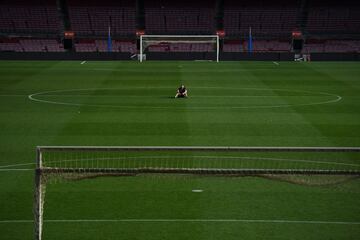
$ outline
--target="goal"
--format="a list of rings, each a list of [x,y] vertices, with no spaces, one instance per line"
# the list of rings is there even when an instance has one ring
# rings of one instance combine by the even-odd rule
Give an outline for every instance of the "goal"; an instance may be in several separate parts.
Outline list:
[[[139,61],[142,62],[146,60],[145,55],[145,51],[152,47],[165,52],[171,52],[175,51],[184,52],[215,52],[215,59],[206,59],[209,60],[213,60],[219,63],[219,55],[220,51],[219,36],[217,35],[140,35],[140,46]]]
[[[105,176],[112,176],[116,177],[125,176],[177,174],[186,177],[203,175],[210,176],[229,176],[233,177],[242,176],[262,176],[302,183],[306,182],[310,184],[315,181],[325,184],[338,176],[355,177],[360,176],[360,147],[341,148],[321,147],[174,147],[169,146],[145,147],[131,147],[127,146],[113,147],[56,146],[37,147],[37,166],[35,172],[35,195],[34,206],[35,240],[41,240],[44,226],[43,219],[46,185],[53,180],[79,180]],[[325,178],[308,178],[314,176],[328,176]]]

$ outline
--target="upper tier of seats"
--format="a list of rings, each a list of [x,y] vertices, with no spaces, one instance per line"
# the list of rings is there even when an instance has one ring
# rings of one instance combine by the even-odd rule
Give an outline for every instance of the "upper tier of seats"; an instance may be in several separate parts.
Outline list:
[[[80,36],[84,35],[91,36],[106,36],[110,27],[112,35],[121,36],[134,36],[136,27],[135,16],[135,1],[127,0],[123,0],[113,1],[109,0],[95,1],[73,0],[68,0],[68,8],[71,25],[76,34]]]
[[[339,6],[321,7],[315,6],[310,9],[307,24],[307,31],[315,33],[360,33],[360,6],[356,7],[346,6]]]
[[[256,2],[248,0],[241,1],[231,0],[226,0],[224,6],[224,27],[225,31],[228,36],[244,36],[248,35],[250,28],[254,36],[268,37],[281,36],[290,36],[291,32],[297,27],[296,23],[299,7],[294,1],[287,1],[275,0],[270,2],[268,1],[256,1]]]
[[[215,0],[180,1],[183,4],[179,4],[179,1],[149,0],[145,2],[145,26],[147,34],[215,34]]]
[[[74,31],[78,35],[106,36],[110,27],[112,35],[123,36],[130,36],[135,34],[135,9],[126,7],[83,7],[73,6],[69,8],[69,13],[73,32]]]
[[[291,32],[298,27],[300,8],[299,1],[275,0],[271,1],[261,0],[257,1],[247,0],[224,0],[224,28],[227,36],[242,37],[247,36],[251,27],[253,35],[261,38],[272,37],[290,37]],[[215,0],[199,0],[195,1],[185,0],[181,1],[175,0],[145,0],[145,33],[150,34],[214,34],[216,29],[216,13]],[[100,1],[90,0],[67,0],[70,20],[72,28],[78,36],[106,36],[110,25],[112,36],[135,36],[136,28],[136,11],[135,0],[104,0]],[[56,0],[1,0],[0,5],[0,33],[59,33],[62,25],[56,5]],[[309,8],[306,31],[312,33],[360,33],[360,5],[354,1],[346,0],[341,1],[329,0],[325,3],[319,0],[309,1]]]
[[[56,6],[55,0],[43,1],[38,0],[36,1],[15,0],[11,1],[3,0],[0,3],[0,32],[17,33],[58,33],[60,29],[61,23],[58,16]]]

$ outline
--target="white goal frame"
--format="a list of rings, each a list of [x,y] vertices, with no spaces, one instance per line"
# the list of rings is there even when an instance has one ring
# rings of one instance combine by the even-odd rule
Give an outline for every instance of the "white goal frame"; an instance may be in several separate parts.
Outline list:
[[[216,62],[219,62],[220,46],[219,39],[219,35],[141,35],[140,38],[140,46],[139,61],[143,63],[144,57],[144,50],[145,50],[144,46],[144,42],[145,42],[144,38],[151,38],[158,39],[157,41],[161,40],[161,38],[172,39],[174,40],[164,40],[165,42],[174,43],[211,43],[211,41],[198,40],[189,40],[190,37],[191,38],[197,39],[198,38],[205,38],[216,39]],[[181,38],[185,39],[187,38],[188,40],[182,40]]]
[[[231,168],[187,167],[181,167],[161,166],[157,167],[146,166],[134,168],[114,167],[107,167],[105,166],[92,168],[84,166],[52,166],[46,164],[46,153],[53,152],[72,152],[76,151],[91,152],[101,151],[114,152],[133,152],[142,151],[149,152],[153,151],[182,152],[190,151],[205,152],[223,152],[227,153],[232,152],[268,152],[272,153],[281,152],[318,152],[333,153],[340,152],[355,153],[360,153],[360,147],[241,147],[233,146],[229,147],[191,146],[37,146],[37,154],[35,174],[34,213],[34,240],[42,240],[44,203],[45,199],[45,192],[47,177],[52,174],[72,174],[82,176],[86,179],[85,173],[104,176],[121,176],[141,174],[177,174],[210,175],[219,176],[250,175],[257,176],[265,174],[273,174],[286,175],[290,174],[307,175],[311,174],[318,175],[351,175],[360,176],[360,169],[351,170],[331,169],[298,169],[300,168],[287,169]]]

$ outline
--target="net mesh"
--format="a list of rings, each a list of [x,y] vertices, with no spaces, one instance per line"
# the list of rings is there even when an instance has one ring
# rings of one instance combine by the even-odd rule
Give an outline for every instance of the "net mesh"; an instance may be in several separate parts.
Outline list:
[[[216,35],[142,35],[140,38],[140,56],[139,58],[140,62],[146,59],[144,52],[191,52],[204,53],[202,58],[209,60],[215,60],[212,52],[216,53],[216,61],[219,62],[219,37]],[[197,54],[197,58],[199,58],[199,54]]]
[[[356,173],[360,171],[359,156],[359,152],[355,151],[342,151],[338,150],[326,151],[265,151],[254,151],[203,149],[150,149],[72,149],[68,149],[43,149],[42,156],[42,167],[44,170],[61,171],[71,170],[81,172],[111,171],[126,172],[175,172],[211,172],[228,173],[245,172],[249,173],[284,172],[294,173],[299,172],[314,172],[335,173],[352,172]]]
[[[143,46],[148,46],[153,44],[168,43],[216,43],[217,41],[217,36],[211,36],[213,35],[207,36],[160,36],[152,35],[154,36],[148,35],[143,35],[142,38]]]

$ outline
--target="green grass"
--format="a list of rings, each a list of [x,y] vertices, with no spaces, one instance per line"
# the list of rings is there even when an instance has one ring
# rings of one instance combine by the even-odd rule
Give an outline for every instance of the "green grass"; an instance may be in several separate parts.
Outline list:
[[[269,62],[222,62],[218,64],[206,62],[146,62],[142,64],[134,62],[91,62],[81,65],[79,61],[0,61],[0,170],[6,165],[25,164],[6,168],[20,168],[33,169],[35,160],[35,145],[109,145],[242,146],[360,146],[360,64],[355,62],[316,62],[308,63],[280,62],[279,66]],[[45,208],[45,220],[94,219],[214,219],[273,220],[342,222],[360,222],[360,181],[357,179],[329,186],[311,186],[253,177],[242,178],[170,176],[141,176],[121,178],[111,177],[48,184]],[[360,224],[242,222],[45,222],[44,239],[357,239],[360,234]],[[31,222],[11,223],[1,222],[5,220],[32,220],[33,180],[33,171],[0,171],[0,239],[32,239],[33,226]],[[172,99],[179,84],[184,84],[189,88],[190,99]],[[335,159],[359,165],[358,157],[347,159]],[[191,189],[204,189],[203,193],[193,193]],[[29,94],[35,99],[48,102],[30,101]]]

